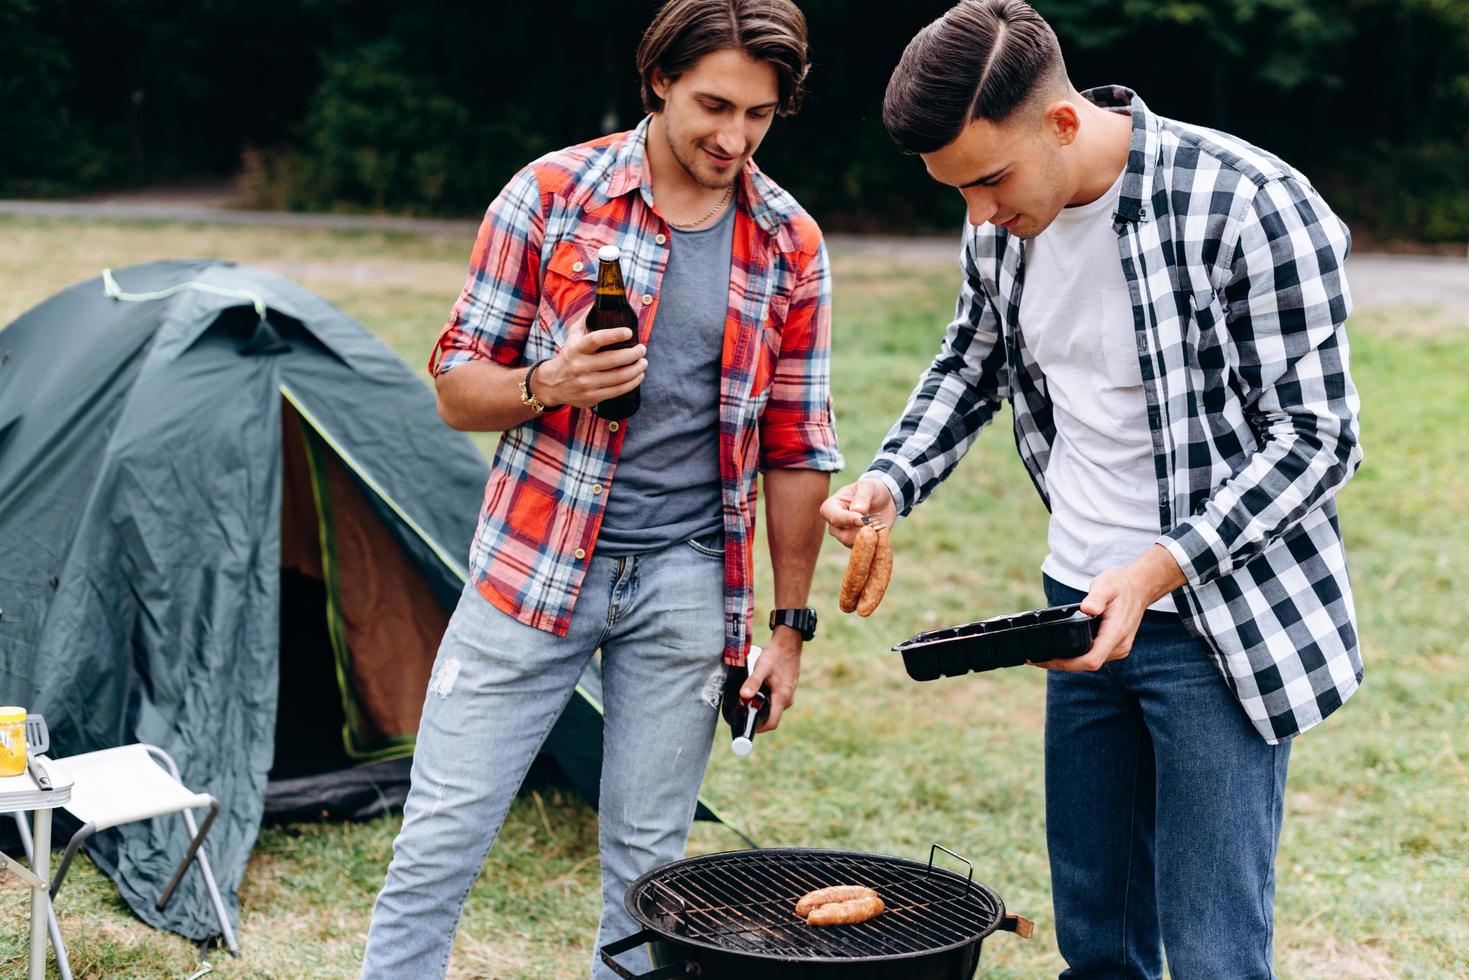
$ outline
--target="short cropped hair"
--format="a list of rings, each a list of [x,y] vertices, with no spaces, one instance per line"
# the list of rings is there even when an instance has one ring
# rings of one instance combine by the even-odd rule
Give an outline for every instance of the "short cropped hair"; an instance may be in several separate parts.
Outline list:
[[[793,115],[799,107],[809,66],[806,21],[801,11],[789,0],[667,0],[645,32],[637,52],[636,63],[640,75],[643,107],[649,112],[660,112],[664,103],[653,90],[652,79],[655,68],[673,81],[689,70],[704,56],[723,50],[741,50],[754,59],[770,62],[777,72],[779,96],[778,115]]]
[[[890,79],[883,103],[883,123],[900,147],[910,153],[929,153],[953,142],[972,121],[982,119],[1001,124],[1045,85],[1065,79],[1065,67],[1057,38],[1048,23],[1024,0],[963,0],[917,34],[908,45]]]

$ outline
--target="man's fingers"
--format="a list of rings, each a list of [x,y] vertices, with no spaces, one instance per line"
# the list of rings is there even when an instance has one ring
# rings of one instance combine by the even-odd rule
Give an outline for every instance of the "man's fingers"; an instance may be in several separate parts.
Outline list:
[[[641,359],[632,364],[612,370],[580,375],[574,390],[577,394],[579,404],[591,405],[617,396],[638,387],[644,378],[648,363]]]
[[[631,363],[608,370],[600,371],[588,376],[588,387],[594,389],[608,389],[621,386],[631,382],[635,382],[644,376],[648,366],[647,361],[641,358]]]
[[[643,374],[640,370],[635,376],[630,379],[605,389],[598,398],[598,402],[605,401],[627,393],[639,387],[643,380]]]
[[[754,672],[750,673],[739,692],[742,699],[748,700],[756,696],[769,673],[769,668],[762,669],[761,665],[757,663]]]
[[[1098,663],[1105,662],[1111,655],[1121,639],[1122,628],[1109,622],[1105,616],[1102,624],[1091,646],[1083,657],[1078,659],[1096,659]]]
[[[850,487],[844,487],[821,504],[820,511],[821,517],[830,525],[834,527],[846,523],[849,514],[850,498]]]
[[[632,331],[627,328],[618,328],[588,332],[584,327],[578,332],[568,329],[568,340],[566,346],[573,349],[578,353],[590,355],[602,353],[601,349],[607,346],[628,341],[633,339]]]
[[[893,498],[885,486],[877,481],[869,480],[859,480],[854,486],[850,510],[854,516],[852,522],[854,526],[860,524],[862,516],[883,517],[889,524],[893,523],[896,517]]]
[[[646,346],[638,344],[628,348],[612,350],[594,350],[583,357],[587,372],[596,372],[612,370],[633,364],[646,358]]]
[[[794,701],[793,692],[777,691],[773,689],[771,697],[771,706],[769,716],[756,731],[763,733],[773,730],[778,726],[784,711],[792,705]]]

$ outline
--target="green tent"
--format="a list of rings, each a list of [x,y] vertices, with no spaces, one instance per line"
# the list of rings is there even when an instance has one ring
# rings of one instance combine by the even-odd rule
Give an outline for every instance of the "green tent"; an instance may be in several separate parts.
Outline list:
[[[206,842],[230,916],[238,921],[237,889],[267,804],[282,818],[368,816],[402,800],[413,739],[437,643],[460,592],[488,466],[467,437],[441,424],[430,390],[391,350],[356,321],[296,283],[221,260],[146,263],[79,284],[40,304],[0,331],[0,699],[46,715],[57,757],[141,740],[171,752],[190,788],[215,794],[224,807]],[[96,835],[87,849],[141,919],[199,940],[217,933],[199,874],[191,873],[162,913],[153,905],[186,843],[179,821],[159,820]],[[571,783],[595,805],[600,763],[601,718],[596,678],[590,670],[547,745]]]

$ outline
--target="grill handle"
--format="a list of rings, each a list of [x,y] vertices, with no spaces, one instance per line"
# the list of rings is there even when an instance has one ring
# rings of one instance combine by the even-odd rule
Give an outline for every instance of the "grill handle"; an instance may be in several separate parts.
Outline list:
[[[998,928],[1005,931],[1011,931],[1021,938],[1029,939],[1033,933],[1034,923],[1026,917],[1007,913],[1001,919]]]
[[[601,960],[615,973],[626,980],[668,980],[672,978],[685,975],[687,963],[672,963],[641,974],[635,974],[615,961],[615,957],[645,944],[661,938],[660,934],[651,929],[645,928],[639,932],[601,947],[599,951]]]
[[[934,868],[934,861],[937,851],[941,851],[966,865],[969,870],[965,893],[966,897],[973,886],[974,865],[969,860],[942,846],[935,843],[931,846],[929,862],[928,861],[930,873]]]

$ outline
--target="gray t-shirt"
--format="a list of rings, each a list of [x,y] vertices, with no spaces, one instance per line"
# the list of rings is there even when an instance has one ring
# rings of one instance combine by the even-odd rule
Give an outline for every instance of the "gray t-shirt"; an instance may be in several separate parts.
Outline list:
[[[648,345],[648,369],[643,379],[640,409],[627,422],[620,457],[611,482],[596,553],[609,557],[651,552],[691,538],[705,538],[723,529],[722,498],[718,451],[720,379],[724,330],[728,307],[734,208],[730,206],[715,224],[699,231],[672,231],[669,256],[662,282],[660,299]]]

